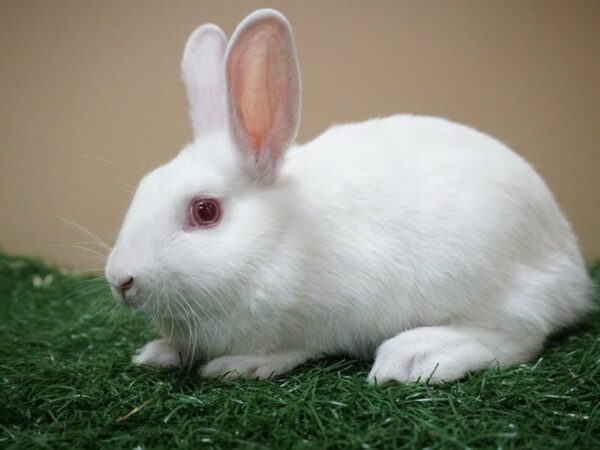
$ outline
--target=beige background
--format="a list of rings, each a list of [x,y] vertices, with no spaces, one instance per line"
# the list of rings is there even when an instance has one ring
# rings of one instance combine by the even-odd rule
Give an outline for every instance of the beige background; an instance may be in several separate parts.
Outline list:
[[[78,249],[64,246],[82,244],[90,239],[58,218],[72,220],[112,242],[130,199],[130,189],[147,170],[172,157],[191,136],[184,90],[179,77],[180,57],[188,34],[199,24],[210,21],[218,24],[230,35],[237,23],[249,12],[264,5],[279,8],[294,26],[303,77],[303,110],[300,142],[312,138],[333,122],[353,121],[400,112],[439,115],[470,124],[503,140],[532,162],[549,184],[579,234],[587,259],[600,257],[600,1],[293,1],[43,1],[3,0],[0,9],[0,244],[5,251],[36,255],[79,268],[99,268],[102,264]]]

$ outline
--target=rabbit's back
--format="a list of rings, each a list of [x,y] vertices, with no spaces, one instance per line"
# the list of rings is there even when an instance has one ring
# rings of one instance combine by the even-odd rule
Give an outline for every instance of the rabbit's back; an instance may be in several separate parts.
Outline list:
[[[305,145],[293,148],[284,167],[283,177],[295,180],[297,240],[306,262],[300,294],[319,304],[314,307],[331,313],[330,321],[340,317],[339,304],[351,305],[351,318],[365,325],[364,338],[378,321],[373,341],[381,338],[376,333],[392,334],[403,328],[459,321],[494,327],[534,327],[544,334],[578,319],[587,306],[590,283],[574,234],[544,182],[527,162],[498,141],[471,128],[442,119],[414,116],[396,116],[362,123],[336,126]]]

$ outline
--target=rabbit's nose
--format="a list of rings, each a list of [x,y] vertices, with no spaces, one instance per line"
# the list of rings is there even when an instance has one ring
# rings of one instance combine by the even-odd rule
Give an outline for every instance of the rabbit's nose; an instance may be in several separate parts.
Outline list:
[[[127,292],[128,291],[133,287],[134,283],[134,278],[130,276],[126,278],[123,282],[119,284],[118,289],[124,298],[125,297]]]

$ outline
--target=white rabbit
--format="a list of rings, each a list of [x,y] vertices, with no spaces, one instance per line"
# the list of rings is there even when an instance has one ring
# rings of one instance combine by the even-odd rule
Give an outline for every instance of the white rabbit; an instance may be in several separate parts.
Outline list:
[[[241,22],[227,45],[225,34],[215,25],[201,25],[188,39],[182,62],[195,139],[171,161],[147,175],[139,185],[105,270],[115,297],[153,317],[163,337],[142,347],[132,362],[162,368],[203,362],[202,376],[264,378],[281,374],[309,360],[336,354],[375,359],[369,382],[457,379],[472,371],[493,366],[506,367],[529,361],[539,353],[548,335],[577,321],[590,306],[591,281],[572,230],[543,181],[526,162],[501,143],[473,129],[438,118],[404,115],[333,127],[309,143],[292,147],[300,116],[300,80],[292,32],[286,18],[274,10],[257,10]]]

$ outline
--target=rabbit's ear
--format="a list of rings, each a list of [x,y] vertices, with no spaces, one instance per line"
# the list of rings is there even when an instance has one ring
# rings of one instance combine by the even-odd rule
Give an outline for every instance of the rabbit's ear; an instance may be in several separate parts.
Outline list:
[[[192,126],[195,137],[225,126],[226,106],[226,97],[225,78],[223,66],[224,55],[227,41],[225,34],[220,28],[212,24],[206,24],[197,28],[190,36],[186,44],[182,61],[182,77],[186,85],[189,103]]]
[[[287,19],[277,11],[265,9],[254,12],[244,19],[237,28],[228,46],[225,61],[225,67],[228,96],[229,120],[231,131],[238,148],[243,154],[253,176],[263,180],[273,180],[278,164],[290,143],[295,138],[300,118],[300,81],[298,64],[292,31]]]

